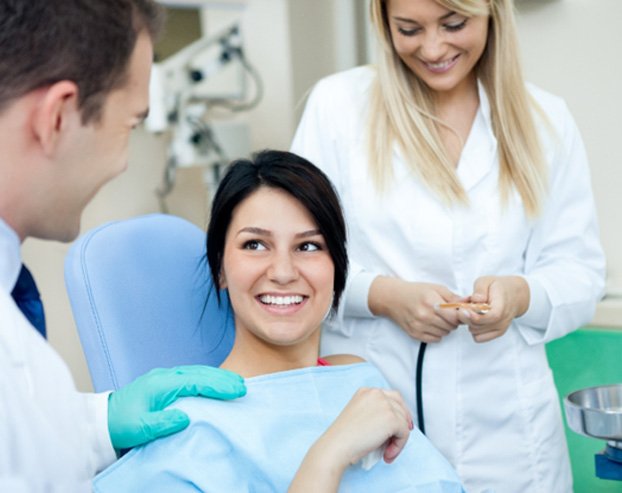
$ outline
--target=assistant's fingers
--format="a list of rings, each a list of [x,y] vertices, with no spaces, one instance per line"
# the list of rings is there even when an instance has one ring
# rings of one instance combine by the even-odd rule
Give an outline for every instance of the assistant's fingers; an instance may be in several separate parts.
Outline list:
[[[482,276],[475,281],[473,288],[473,292],[470,298],[471,301],[477,303],[489,302],[490,294],[489,290],[491,286],[494,282],[495,278],[494,276]]]
[[[421,342],[428,344],[429,343],[437,343],[441,341],[443,337],[439,336],[432,335],[425,333],[419,335],[415,338]]]
[[[423,342],[438,342],[451,332],[443,327],[438,327],[430,325],[413,324],[403,328],[413,338]]]
[[[483,343],[488,342],[497,338],[503,335],[505,331],[494,330],[474,335],[473,336],[474,341],[478,343]]]
[[[462,323],[459,318],[458,310],[452,309],[444,309],[437,305],[434,309],[438,319],[442,321],[444,325],[452,330]]]

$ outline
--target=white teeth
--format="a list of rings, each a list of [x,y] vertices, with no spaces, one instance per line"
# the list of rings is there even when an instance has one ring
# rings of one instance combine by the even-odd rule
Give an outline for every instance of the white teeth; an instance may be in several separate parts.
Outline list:
[[[446,68],[453,63],[453,59],[438,63],[432,63],[428,62],[427,65],[431,68],[437,70],[441,70]]]
[[[299,295],[289,296],[282,296],[262,295],[260,297],[260,301],[265,304],[283,306],[302,303],[303,297]]]

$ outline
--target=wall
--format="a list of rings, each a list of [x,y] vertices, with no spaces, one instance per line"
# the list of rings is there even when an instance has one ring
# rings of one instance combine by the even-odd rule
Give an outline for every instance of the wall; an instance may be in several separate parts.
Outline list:
[[[591,162],[604,243],[609,259],[609,271],[612,291],[622,291],[622,228],[618,227],[618,210],[622,204],[617,193],[622,187],[622,148],[616,143],[622,134],[622,125],[618,116],[622,113],[622,99],[618,91],[622,84],[622,70],[617,51],[622,45],[622,32],[617,25],[622,16],[622,3],[618,0],[517,0],[521,44],[527,78],[566,99],[581,128]],[[360,40],[361,30],[365,30],[363,0],[245,0],[246,7],[242,13],[223,13],[221,18],[207,15],[207,24],[220,22],[239,14],[242,25],[247,56],[258,67],[264,80],[265,94],[261,104],[249,113],[238,116],[250,124],[252,149],[267,147],[287,148],[292,137],[305,93],[319,77],[365,60],[366,46]],[[105,187],[84,213],[83,231],[110,220],[156,211],[159,207],[154,192],[159,185],[164,166],[165,141],[138,129],[131,142],[129,171]],[[50,341],[68,363],[80,389],[90,389],[90,380],[75,330],[62,278],[64,256],[69,245],[27,239],[24,248],[24,257],[36,276],[46,305]],[[171,212],[187,218],[201,226],[205,225],[209,198],[203,187],[201,169],[192,168],[178,172],[176,187],[167,201]],[[597,322],[619,324],[622,309],[617,301],[600,307]]]
[[[601,236],[608,262],[608,297],[599,307],[594,323],[598,325],[622,326],[622,230],[620,224],[622,177],[622,147],[619,142],[622,137],[622,97],[620,93],[622,86],[622,68],[619,51],[622,46],[622,32],[618,25],[622,18],[622,2],[614,0],[517,0],[518,24],[526,78],[542,87],[563,97],[571,109],[583,136],[591,166],[593,183],[601,229]]]

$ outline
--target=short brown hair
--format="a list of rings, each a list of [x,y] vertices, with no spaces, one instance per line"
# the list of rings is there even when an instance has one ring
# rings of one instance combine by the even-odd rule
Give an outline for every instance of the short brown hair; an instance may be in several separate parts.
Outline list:
[[[159,33],[163,22],[163,9],[152,0],[0,0],[0,112],[13,100],[33,90],[64,80],[70,80],[78,84],[79,102],[83,123],[99,120],[105,97],[113,90],[126,81],[127,67],[139,33],[146,30],[154,40]]]

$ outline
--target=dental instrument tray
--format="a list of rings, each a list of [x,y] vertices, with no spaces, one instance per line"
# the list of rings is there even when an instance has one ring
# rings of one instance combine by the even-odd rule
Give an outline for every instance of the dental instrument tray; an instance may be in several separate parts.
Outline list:
[[[617,442],[618,448],[622,448],[622,384],[586,388],[571,393],[564,399],[564,404],[569,427],[576,432],[590,437],[603,439],[608,441]]]
[[[564,398],[564,405],[568,426],[575,432],[589,437],[607,440],[605,451],[595,454],[595,470],[597,478],[622,481],[622,384],[615,384],[582,389],[571,393]]]

